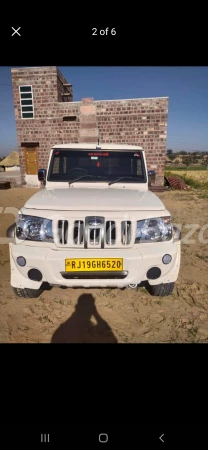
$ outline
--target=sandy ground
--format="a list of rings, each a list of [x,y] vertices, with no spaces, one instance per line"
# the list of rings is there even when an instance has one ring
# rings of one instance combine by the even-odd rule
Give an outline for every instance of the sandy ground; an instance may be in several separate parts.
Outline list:
[[[46,291],[37,299],[20,299],[15,296],[10,286],[10,271],[8,245],[0,244],[0,342],[28,342],[32,343],[53,342],[108,342],[129,343],[138,342],[151,343],[182,342],[187,343],[208,341],[208,252],[207,245],[200,243],[199,232],[202,226],[207,224],[208,213],[207,208],[207,199],[201,197],[198,193],[174,191],[158,194],[173,216],[175,223],[182,223],[182,260],[180,274],[173,295],[165,297],[153,297],[143,288],[121,290],[115,289],[75,289],[68,289],[54,288],[50,291]],[[26,200],[37,191],[36,189],[16,188],[5,191],[0,191],[0,207],[22,207]],[[0,210],[0,237],[5,236],[6,230],[13,221],[13,215],[4,213]],[[191,231],[184,225],[198,224],[199,228],[189,239],[195,239],[195,243],[187,243],[187,233]],[[208,240],[208,226],[204,233],[204,239]]]

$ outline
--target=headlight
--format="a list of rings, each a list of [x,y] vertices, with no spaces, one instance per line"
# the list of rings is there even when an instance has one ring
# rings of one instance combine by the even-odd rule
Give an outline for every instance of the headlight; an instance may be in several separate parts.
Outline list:
[[[53,242],[52,223],[52,221],[44,218],[24,215],[20,215],[18,220],[16,224],[16,235],[18,239],[23,240],[41,241],[48,242],[48,241]]]
[[[167,241],[171,240],[172,236],[172,228],[171,217],[164,217],[160,218],[155,218],[143,220],[141,221],[137,221],[136,238],[135,243],[143,243],[156,242]]]

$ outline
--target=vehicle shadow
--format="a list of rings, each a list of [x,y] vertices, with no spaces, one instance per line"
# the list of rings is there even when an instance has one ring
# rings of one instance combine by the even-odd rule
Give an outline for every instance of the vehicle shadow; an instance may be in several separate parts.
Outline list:
[[[51,339],[51,343],[117,343],[117,340],[112,331],[110,327],[105,320],[102,319],[96,308],[95,304],[95,300],[92,294],[82,294],[78,299],[75,310],[69,319],[65,322],[56,330]],[[97,324],[94,324],[91,320],[92,317]]]

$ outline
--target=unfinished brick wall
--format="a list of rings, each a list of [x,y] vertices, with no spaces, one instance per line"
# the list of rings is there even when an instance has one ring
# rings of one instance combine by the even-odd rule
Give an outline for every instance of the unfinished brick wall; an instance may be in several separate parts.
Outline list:
[[[148,169],[154,169],[156,172],[156,184],[163,184],[166,147],[167,121],[168,109],[168,98],[152,98],[148,99],[138,99],[107,101],[96,101],[95,103],[97,112],[96,113],[97,123],[99,131],[99,135],[102,143],[112,143],[114,142],[124,144],[138,145],[144,148],[146,156]]]
[[[12,69],[12,79],[16,125],[20,158],[22,182],[26,172],[24,150],[21,144],[39,142],[38,158],[39,168],[47,168],[49,154],[52,146],[59,143],[96,142],[99,134],[101,143],[116,143],[138,145],[144,148],[146,154],[148,169],[156,170],[156,184],[163,184],[167,128],[168,98],[159,98],[101,101],[95,101],[91,98],[76,102],[72,102],[72,87],[64,87],[67,81],[56,67],[43,67],[39,68],[30,68]],[[19,91],[19,85],[32,85],[34,105],[34,119],[21,119],[21,113]],[[61,96],[67,89],[71,92],[71,96]]]

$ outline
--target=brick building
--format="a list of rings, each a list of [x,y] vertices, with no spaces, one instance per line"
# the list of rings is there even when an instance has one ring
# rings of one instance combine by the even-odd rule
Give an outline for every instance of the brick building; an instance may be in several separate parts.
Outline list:
[[[93,142],[97,143],[98,135],[101,143],[117,143],[139,145],[145,149],[148,168],[156,170],[156,184],[163,184],[166,143],[168,107],[168,98],[154,98],[119,100],[103,100],[95,101],[91,98],[83,99],[79,102],[73,102],[72,86],[67,81],[56,67],[42,67],[38,68],[28,68],[12,69],[12,80],[15,114],[22,182],[27,185],[39,185],[37,174],[38,168],[47,168],[48,158],[51,147],[56,144],[86,142]]]

